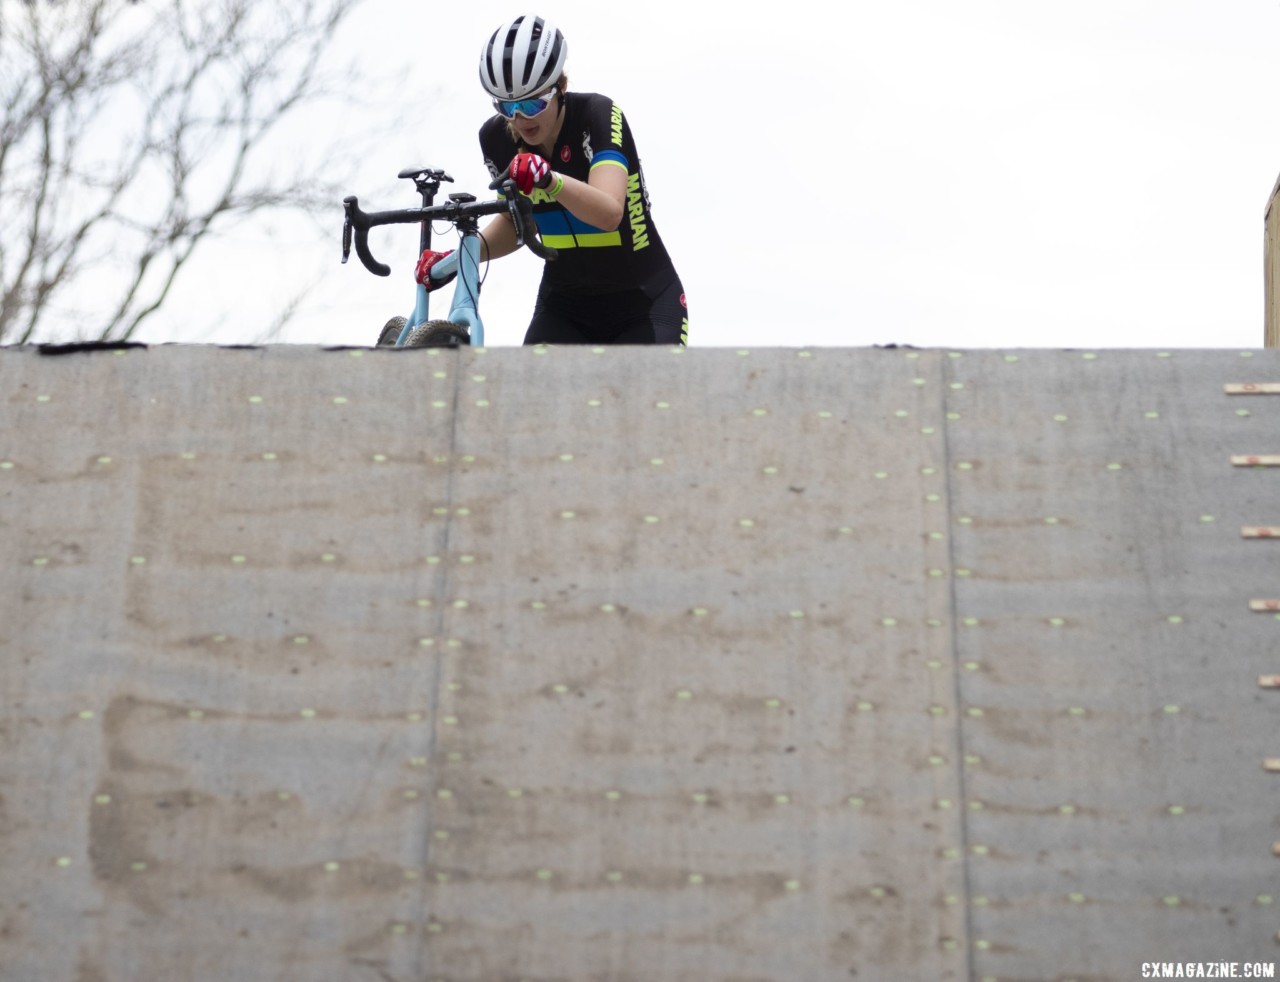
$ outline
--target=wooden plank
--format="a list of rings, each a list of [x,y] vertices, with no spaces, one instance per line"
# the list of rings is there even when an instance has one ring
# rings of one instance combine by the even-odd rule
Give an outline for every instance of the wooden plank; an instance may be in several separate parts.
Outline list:
[[[1278,178],[1270,196],[1264,215],[1264,345],[1269,348],[1280,347],[1280,208],[1276,205],[1280,197],[1280,178]]]
[[[1280,538],[1280,526],[1244,526],[1241,531],[1242,537],[1249,539],[1263,539]]]
[[[1280,383],[1268,383],[1229,383],[1224,386],[1224,392],[1229,395],[1253,395],[1280,394]]]

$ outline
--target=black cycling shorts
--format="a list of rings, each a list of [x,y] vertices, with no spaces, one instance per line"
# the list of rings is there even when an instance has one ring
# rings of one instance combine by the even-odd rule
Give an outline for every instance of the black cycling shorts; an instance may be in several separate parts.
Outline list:
[[[541,286],[524,344],[610,344],[617,345],[650,344],[687,345],[688,320],[685,296],[680,281],[676,280],[653,300],[639,289],[599,295],[566,295]]]

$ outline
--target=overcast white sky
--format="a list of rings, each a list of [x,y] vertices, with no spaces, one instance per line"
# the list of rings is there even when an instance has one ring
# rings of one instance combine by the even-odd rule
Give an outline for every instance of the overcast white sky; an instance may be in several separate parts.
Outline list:
[[[568,36],[571,87],[611,95],[630,120],[650,186],[654,218],[682,277],[690,303],[691,346],[856,346],[902,342],[925,347],[1261,347],[1263,335],[1263,217],[1280,165],[1275,93],[1280,0],[1080,0],[1067,4],[1017,0],[899,0],[720,5],[549,0],[535,9]],[[488,193],[475,133],[491,109],[475,75],[481,43],[498,24],[524,8],[485,0],[447,6],[414,0],[368,0],[339,37],[342,56],[404,76],[374,87],[357,123],[385,127],[384,139],[363,146],[364,168],[350,189],[368,210],[412,206],[412,186],[394,177],[405,165],[428,164],[450,170],[459,190]],[[374,253],[394,269],[390,280],[338,262],[342,204],[337,200],[326,229],[280,222],[238,228],[228,237],[214,274],[189,279],[181,300],[200,341],[253,342],[275,307],[313,277],[323,276],[280,341],[371,344],[385,319],[412,307],[414,228],[374,231]],[[489,345],[517,345],[524,337],[541,263],[525,251],[491,265],[481,307]],[[161,317],[140,339],[173,341],[173,317]]]

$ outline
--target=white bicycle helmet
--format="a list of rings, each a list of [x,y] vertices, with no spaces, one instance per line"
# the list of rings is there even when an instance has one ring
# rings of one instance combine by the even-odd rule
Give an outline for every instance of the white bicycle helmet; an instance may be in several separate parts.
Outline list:
[[[508,101],[518,100],[544,92],[560,78],[567,55],[567,43],[559,30],[547,20],[532,14],[524,14],[498,28],[489,39],[482,51],[479,74],[483,86],[494,99]]]

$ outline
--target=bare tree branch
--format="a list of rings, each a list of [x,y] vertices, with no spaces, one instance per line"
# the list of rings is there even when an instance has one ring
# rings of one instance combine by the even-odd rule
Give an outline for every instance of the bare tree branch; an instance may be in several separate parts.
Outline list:
[[[0,343],[64,336],[127,339],[160,308],[204,241],[248,217],[281,208],[308,212],[337,200],[337,189],[275,173],[266,157],[275,133],[309,103],[332,95],[322,62],[336,32],[360,0],[305,0],[281,5],[239,0],[29,0],[19,6],[0,0],[0,228],[20,231],[0,238]]]

